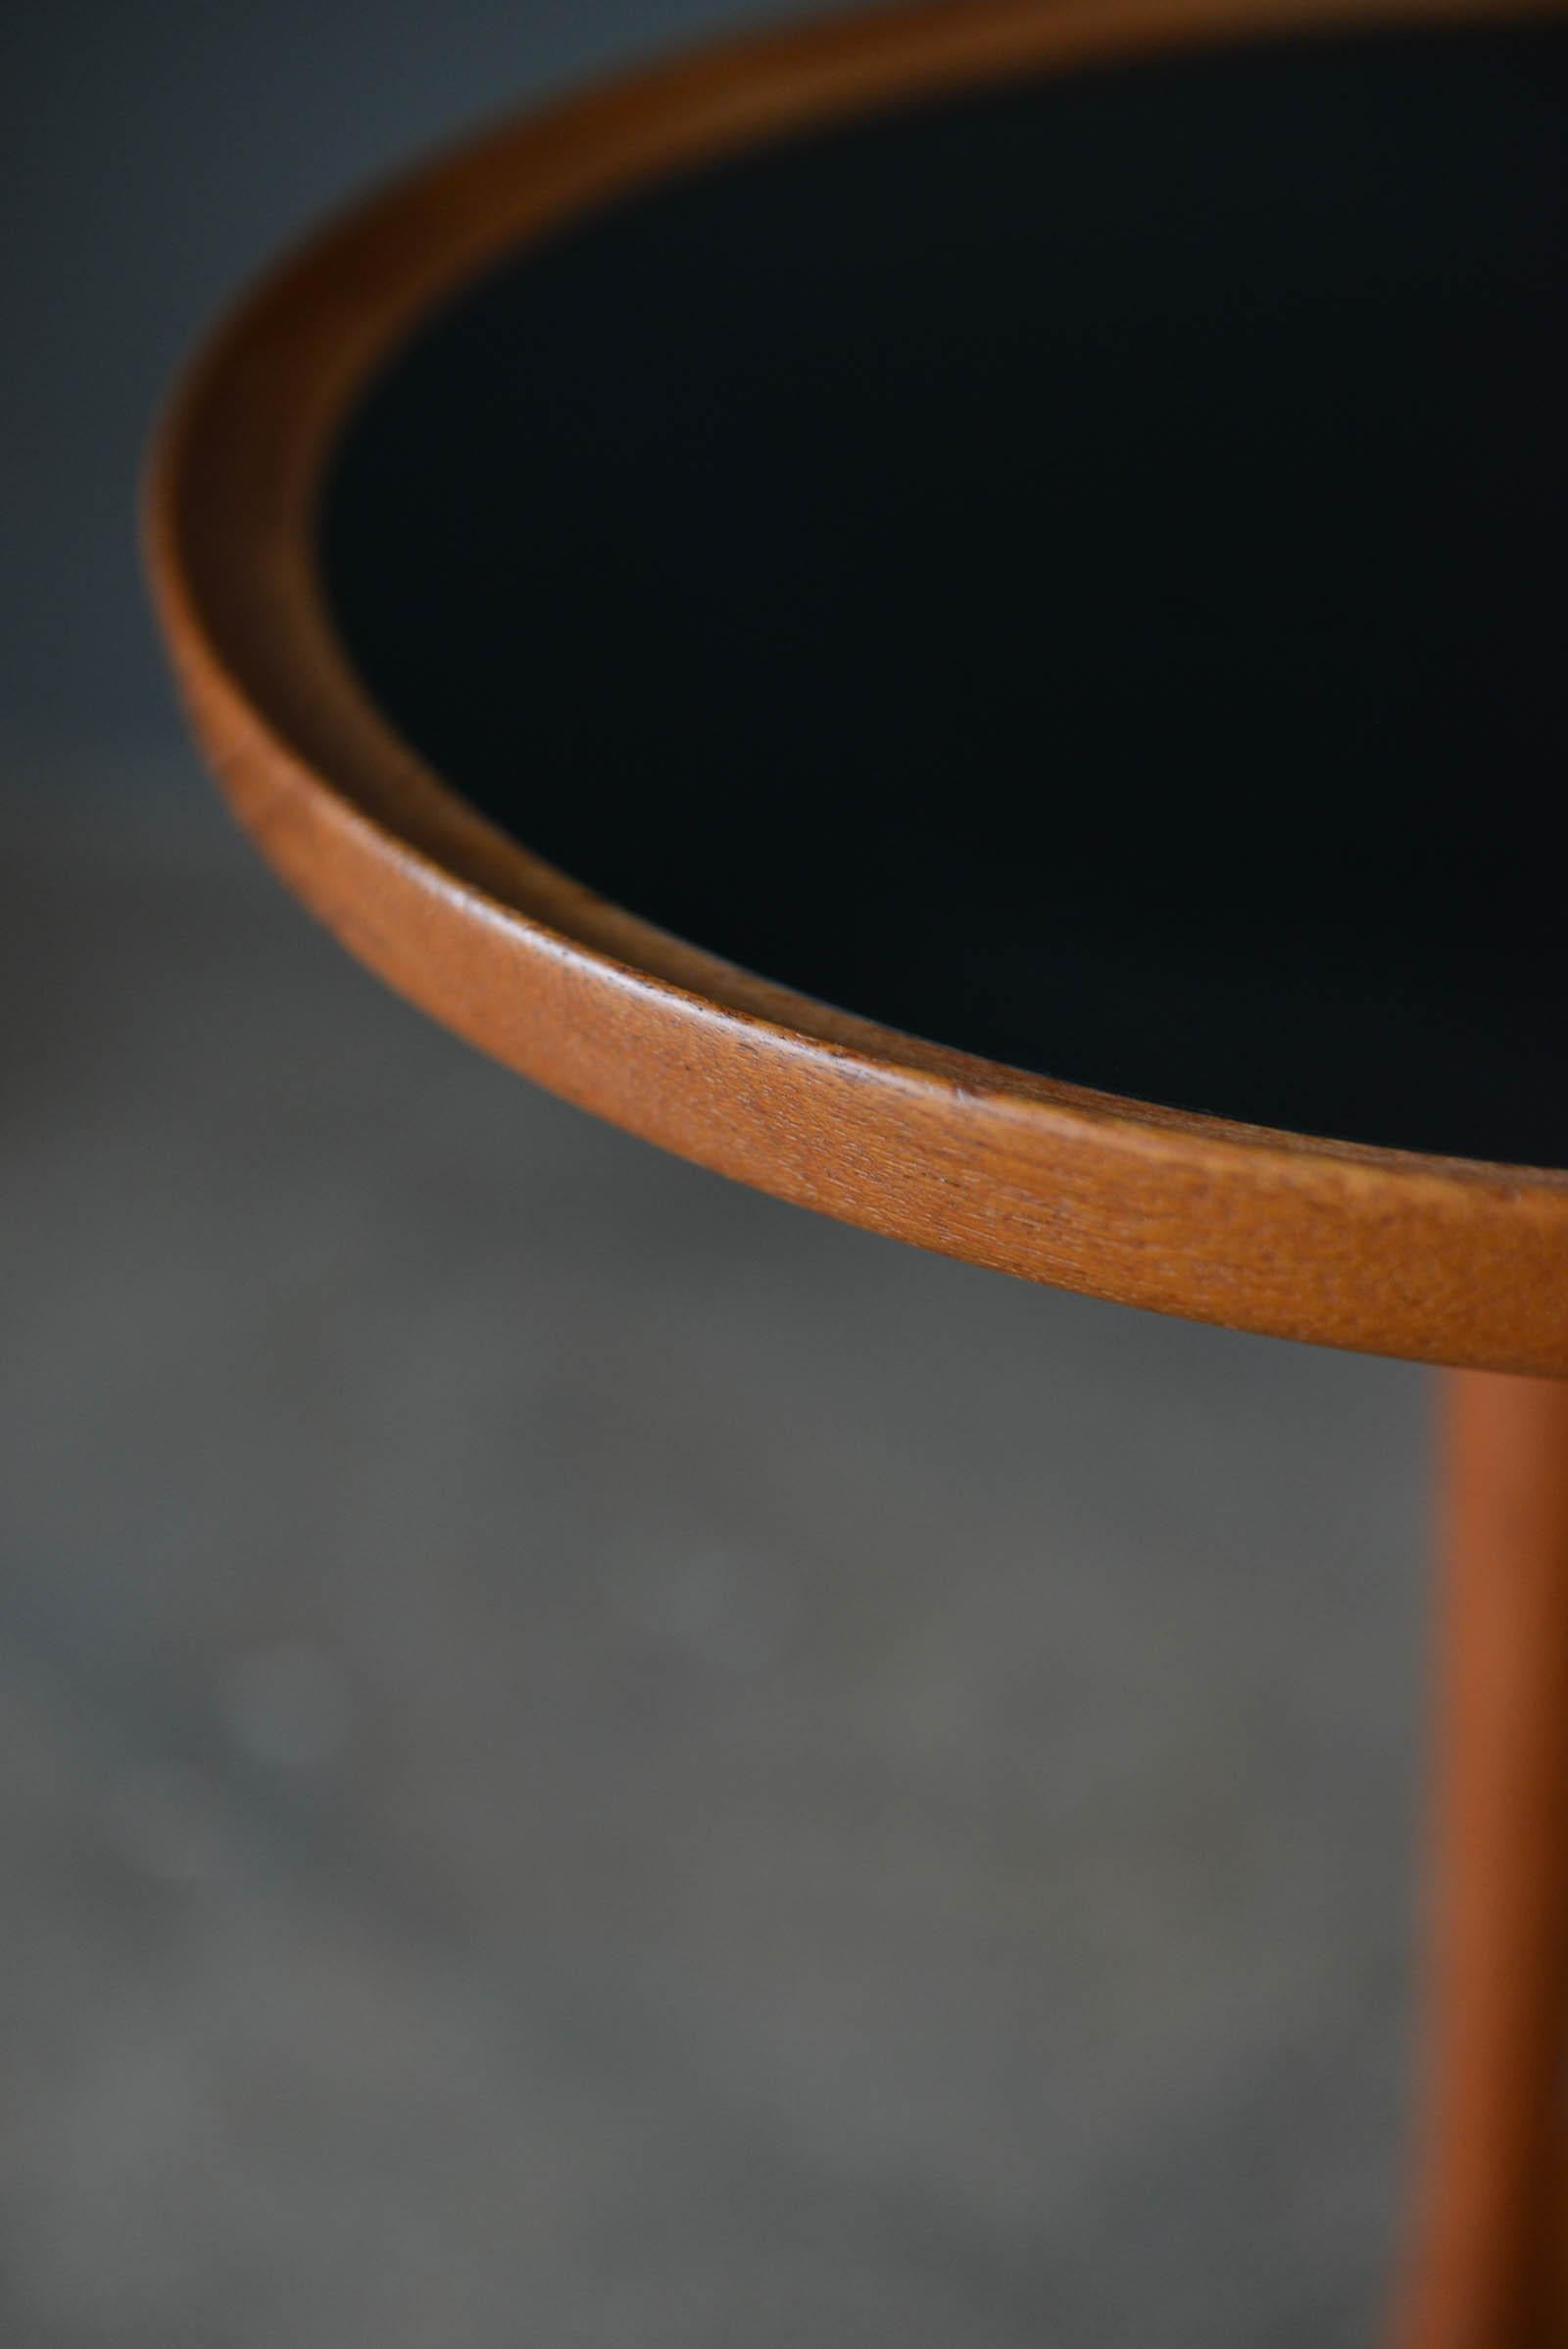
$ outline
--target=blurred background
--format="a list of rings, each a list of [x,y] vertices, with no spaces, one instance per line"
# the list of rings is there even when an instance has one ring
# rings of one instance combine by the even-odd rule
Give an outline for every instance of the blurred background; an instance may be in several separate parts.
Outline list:
[[[1393,2229],[1404,2114],[1422,1622],[1425,1381],[1415,1371],[1155,1321],[930,1259],[724,1186],[533,1093],[383,995],[274,890],[220,814],[176,721],[137,576],[133,482],[154,405],[188,340],[242,278],[329,206],[471,120],[672,40],[777,12],[729,0],[54,0],[0,28],[5,367],[0,371],[0,2329],[10,2349],[828,2349],[1350,2344],[1374,2323]]]

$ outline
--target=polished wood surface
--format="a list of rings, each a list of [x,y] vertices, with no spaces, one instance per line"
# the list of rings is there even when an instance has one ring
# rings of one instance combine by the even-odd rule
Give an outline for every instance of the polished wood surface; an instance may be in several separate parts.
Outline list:
[[[1414,1357],[1518,1371],[1568,1372],[1568,1174],[1561,1169],[1369,1144],[1119,1095],[1084,1071],[1072,1082],[901,1029],[751,971],[612,901],[505,832],[397,732],[349,661],[320,571],[318,528],[324,471],[367,388],[436,301],[533,238],[671,172],[810,125],[1074,64],[1179,51],[1236,34],[1483,19],[1497,25],[1557,12],[1506,6],[1126,5],[983,4],[884,12],[703,53],[514,125],[376,200],[272,278],[208,348],[167,425],[152,481],[149,531],[159,597],[190,707],[236,807],[277,868],[364,958],[440,1017],[515,1067],[661,1144],[801,1202],[992,1266],[1193,1317]]]
[[[1447,1380],[1444,1417],[1442,1554],[1427,2055],[1416,2239],[1398,2349],[1550,2349],[1568,2336],[1568,2302],[1563,2293],[1568,2208],[1563,2152],[1568,2136],[1568,1384],[1463,1372]]]

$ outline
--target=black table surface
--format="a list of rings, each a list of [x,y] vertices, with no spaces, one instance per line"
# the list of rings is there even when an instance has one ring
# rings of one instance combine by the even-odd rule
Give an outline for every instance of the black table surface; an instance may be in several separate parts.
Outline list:
[[[580,220],[451,299],[378,375],[345,426],[321,499],[320,563],[336,624],[374,700],[453,785],[526,845],[632,910],[760,972],[892,1026],[1052,1076],[1161,1102],[1312,1134],[1523,1164],[1568,1166],[1568,993],[1560,807],[1568,761],[1568,31],[1544,24],[1266,43],[1031,81],[884,114],[693,171]]]

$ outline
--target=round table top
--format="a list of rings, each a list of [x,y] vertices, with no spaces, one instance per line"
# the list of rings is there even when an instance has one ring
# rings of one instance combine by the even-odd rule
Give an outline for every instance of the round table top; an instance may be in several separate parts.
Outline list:
[[[285,877],[386,977],[492,1052],[650,1138],[787,1197],[979,1262],[1203,1319],[1417,1357],[1568,1374],[1568,987],[1555,806],[1567,760],[1568,30],[1560,8],[1362,0],[949,0],[708,50],[528,118],[379,196],[267,281],[193,368],[160,443],[149,509],[159,599],[193,713],[240,813]]]

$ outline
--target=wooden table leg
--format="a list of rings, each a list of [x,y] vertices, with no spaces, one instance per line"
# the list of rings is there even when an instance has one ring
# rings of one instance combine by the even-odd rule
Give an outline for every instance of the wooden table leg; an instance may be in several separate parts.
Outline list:
[[[1465,1371],[1445,1380],[1444,1502],[1431,1939],[1426,1987],[1427,2066],[1412,2264],[1395,2337],[1398,2349],[1540,2349],[1562,2342],[1559,2235],[1568,2219],[1561,2155],[1561,2068],[1568,2014],[1568,1384]]]

